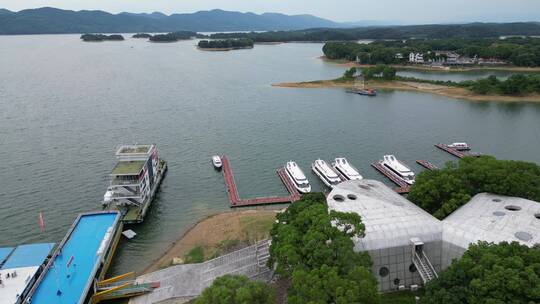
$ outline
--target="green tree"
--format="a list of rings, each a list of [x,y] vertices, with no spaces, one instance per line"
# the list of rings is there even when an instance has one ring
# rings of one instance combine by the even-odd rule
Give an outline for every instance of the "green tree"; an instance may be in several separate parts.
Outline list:
[[[382,75],[383,79],[388,80],[394,80],[396,76],[396,69],[392,67],[388,66],[386,66],[383,68]]]
[[[195,304],[275,304],[275,291],[263,283],[249,280],[246,276],[226,275],[216,279],[211,286],[205,289],[200,296],[196,299]]]
[[[503,304],[540,303],[540,249],[538,245],[532,248],[515,242],[511,243],[504,242],[496,245],[489,243],[482,242],[470,246],[459,260],[455,260],[450,267],[441,273],[438,278],[428,283],[426,287],[426,292],[421,303],[438,304],[474,304],[478,303],[495,304]]]
[[[342,304],[357,303],[371,304],[379,302],[379,295],[377,291],[377,281],[369,271],[363,267],[354,267],[345,275],[340,275],[337,268],[324,265],[320,268],[309,271],[305,270],[298,270],[293,273],[292,280],[292,287],[289,293],[288,303],[292,304],[317,303],[323,304],[330,303]]]
[[[435,171],[424,171],[417,176],[415,183],[412,187],[408,197],[411,201],[440,219],[445,217],[470,200],[471,197],[479,193],[486,192],[503,195],[522,197],[540,202],[540,166],[533,163],[518,161],[498,160],[490,156],[475,157],[467,157],[460,160],[458,164],[447,163],[446,167]]]

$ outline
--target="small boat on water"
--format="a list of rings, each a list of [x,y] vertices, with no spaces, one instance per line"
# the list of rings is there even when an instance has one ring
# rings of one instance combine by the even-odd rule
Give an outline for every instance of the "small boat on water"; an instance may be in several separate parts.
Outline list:
[[[335,169],[340,173],[348,180],[362,180],[363,178],[360,174],[357,169],[348,162],[346,158],[336,158],[333,164],[334,169]]]
[[[343,181],[342,180],[338,175],[324,160],[320,159],[317,159],[312,165],[312,169],[314,173],[318,176],[325,185],[331,188],[332,188]]]
[[[296,189],[301,193],[309,193],[311,190],[311,186],[307,178],[299,166],[293,161],[288,161],[290,162],[287,162],[285,167],[288,178],[292,181]]]
[[[354,89],[347,90],[348,93],[350,93],[362,95],[369,96],[373,97],[377,95],[377,91],[373,89],[356,89],[358,88]]]
[[[221,170],[223,163],[222,165],[222,161],[220,157],[216,155],[212,157],[212,162],[214,167],[219,170],[220,168]]]
[[[415,175],[413,171],[408,167],[400,161],[393,155],[384,155],[382,161],[381,159],[380,164],[392,171],[395,175],[406,183],[410,185],[414,184],[415,180]]]
[[[454,142],[456,143],[449,144],[448,147],[460,151],[466,151],[471,150],[470,146],[467,143],[463,142]]]

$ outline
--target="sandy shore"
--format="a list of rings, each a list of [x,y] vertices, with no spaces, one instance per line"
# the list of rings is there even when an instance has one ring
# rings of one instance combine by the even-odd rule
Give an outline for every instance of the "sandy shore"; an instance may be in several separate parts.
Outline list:
[[[211,216],[200,221],[191,228],[175,242],[171,244],[171,246],[161,257],[146,268],[143,273],[152,272],[170,266],[174,258],[183,258],[189,251],[195,247],[200,246],[204,249],[206,257],[212,255],[222,242],[231,240],[238,241],[245,243],[251,243],[268,237],[270,228],[275,220],[275,216],[280,210],[251,210],[235,211],[223,213]]]
[[[480,71],[487,71],[485,70],[516,72],[527,73],[540,72],[540,67],[529,67],[507,66],[489,66],[467,67],[434,67],[419,65],[389,65],[399,70],[414,70],[430,72],[450,72],[448,73],[457,72]],[[327,62],[333,63],[340,66],[347,67],[372,67],[375,65],[359,64],[353,62],[345,60],[335,60],[329,59],[324,56],[318,57]]]
[[[514,96],[492,95],[482,95],[476,94],[467,89],[424,83],[397,81],[366,81],[366,87],[377,89],[386,89],[412,91],[434,94],[448,97],[473,101],[493,101],[516,102],[540,102],[540,94],[516,97]],[[349,88],[352,86],[352,82],[345,82],[330,80],[324,80],[322,81],[301,82],[293,83],[283,83],[273,84],[271,85],[277,87],[298,88]]]

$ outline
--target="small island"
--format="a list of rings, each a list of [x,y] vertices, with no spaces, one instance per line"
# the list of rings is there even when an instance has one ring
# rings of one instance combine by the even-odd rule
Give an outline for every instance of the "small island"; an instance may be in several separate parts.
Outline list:
[[[157,34],[150,37],[148,39],[152,42],[176,42],[180,40],[188,40],[198,36],[199,35],[195,32],[187,31],[180,31],[176,32],[173,32],[165,34]]]
[[[198,49],[202,50],[211,51],[226,51],[242,49],[252,49],[254,46],[254,42],[250,39],[241,38],[239,39],[230,39],[208,40],[203,40],[199,41],[198,45]]]
[[[151,37],[152,37],[152,35],[147,33],[137,33],[132,36],[132,38],[140,38],[147,39]]]
[[[123,41],[124,39],[125,38],[121,35],[117,34],[110,35],[98,34],[84,34],[80,37],[83,41],[88,42],[92,42],[113,41]]]
[[[323,80],[303,82],[273,84],[273,86],[279,87],[302,88],[345,88],[347,89],[355,87],[357,78],[362,77],[365,82],[365,86],[374,89],[387,89],[413,91],[428,93],[454,98],[476,101],[499,101],[522,102],[540,102],[540,74],[514,74],[505,80],[501,80],[494,76],[482,79],[458,82],[420,79],[412,77],[405,77],[397,75],[394,67],[386,65],[378,65],[373,67],[367,67],[362,69],[360,77],[357,74],[357,68],[354,67],[346,71],[342,77],[331,80]]]

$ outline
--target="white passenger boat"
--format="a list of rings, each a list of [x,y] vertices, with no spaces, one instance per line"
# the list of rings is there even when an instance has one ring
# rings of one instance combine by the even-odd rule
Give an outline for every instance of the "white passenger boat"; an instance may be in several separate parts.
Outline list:
[[[360,174],[357,169],[348,162],[346,158],[336,158],[333,164],[333,167],[347,179],[350,180],[362,180],[363,178]]]
[[[220,157],[216,155],[212,157],[212,161],[213,165],[216,169],[221,169],[222,167],[222,161]]]
[[[309,193],[311,190],[311,185],[310,185],[308,180],[303,172],[300,168],[295,162],[291,161],[287,162],[285,167],[288,178],[291,180],[297,190],[301,193]]]
[[[384,155],[382,161],[380,161],[380,164],[389,169],[398,177],[405,182],[410,185],[414,184],[415,179],[415,175],[413,171],[408,167],[397,159],[394,155]]]
[[[451,148],[455,149],[459,151],[466,151],[471,150],[470,146],[466,143],[462,142],[454,142],[456,143],[449,144],[448,147]]]
[[[324,184],[331,188],[332,188],[341,182],[342,182],[341,178],[338,175],[324,160],[318,159],[312,165],[312,169],[315,174],[321,179]]]
[[[102,204],[104,206],[108,206],[112,201],[114,193],[112,188],[110,187],[109,187],[104,195],[103,201]]]

